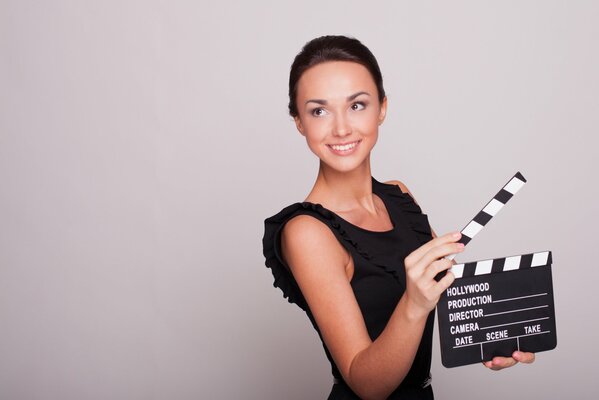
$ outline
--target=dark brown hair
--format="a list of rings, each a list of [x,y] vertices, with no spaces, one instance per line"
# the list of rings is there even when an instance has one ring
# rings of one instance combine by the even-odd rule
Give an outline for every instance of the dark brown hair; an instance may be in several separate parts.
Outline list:
[[[344,36],[328,35],[316,38],[306,43],[300,52],[295,58],[291,67],[289,78],[289,114],[293,117],[298,116],[298,111],[296,103],[297,89],[298,82],[303,73],[312,66],[329,61],[349,61],[358,63],[367,68],[376,84],[377,88],[379,101],[382,102],[385,96],[382,75],[376,59],[370,50],[357,39]]]

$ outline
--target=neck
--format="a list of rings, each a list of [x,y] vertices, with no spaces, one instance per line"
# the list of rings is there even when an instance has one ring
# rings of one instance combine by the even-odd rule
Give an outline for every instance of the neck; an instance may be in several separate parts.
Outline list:
[[[376,212],[372,194],[372,179],[369,158],[367,158],[362,165],[352,171],[344,172],[334,170],[328,167],[321,160],[317,178],[313,188],[308,197],[312,197],[328,209],[342,211],[354,209],[360,207],[372,212]]]

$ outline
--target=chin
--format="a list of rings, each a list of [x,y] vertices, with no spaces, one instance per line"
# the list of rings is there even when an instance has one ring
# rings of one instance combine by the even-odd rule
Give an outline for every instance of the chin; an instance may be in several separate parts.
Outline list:
[[[358,159],[349,160],[346,162],[341,162],[337,160],[333,160],[331,163],[331,160],[327,158],[320,158],[320,162],[325,165],[329,169],[337,171],[337,172],[346,173],[356,170],[367,162],[369,157]]]

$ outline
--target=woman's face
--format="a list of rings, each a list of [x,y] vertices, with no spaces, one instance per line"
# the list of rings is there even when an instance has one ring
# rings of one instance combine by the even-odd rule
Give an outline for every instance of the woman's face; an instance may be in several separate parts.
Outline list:
[[[379,103],[377,87],[369,71],[362,65],[354,62],[340,61],[332,61],[315,65],[304,72],[298,82],[296,100],[298,115],[295,119],[297,128],[305,138],[311,151],[319,157],[322,162],[339,171],[350,171],[361,165],[369,155],[378,138],[378,126],[384,121],[386,110],[386,98]]]

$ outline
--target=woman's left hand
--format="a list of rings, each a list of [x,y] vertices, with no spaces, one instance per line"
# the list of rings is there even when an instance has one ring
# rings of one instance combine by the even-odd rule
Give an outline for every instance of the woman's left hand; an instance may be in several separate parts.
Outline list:
[[[535,353],[516,351],[512,355],[512,357],[501,357],[497,356],[489,361],[483,362],[483,365],[488,368],[496,371],[513,366],[519,362],[527,364],[533,363],[535,359]]]

